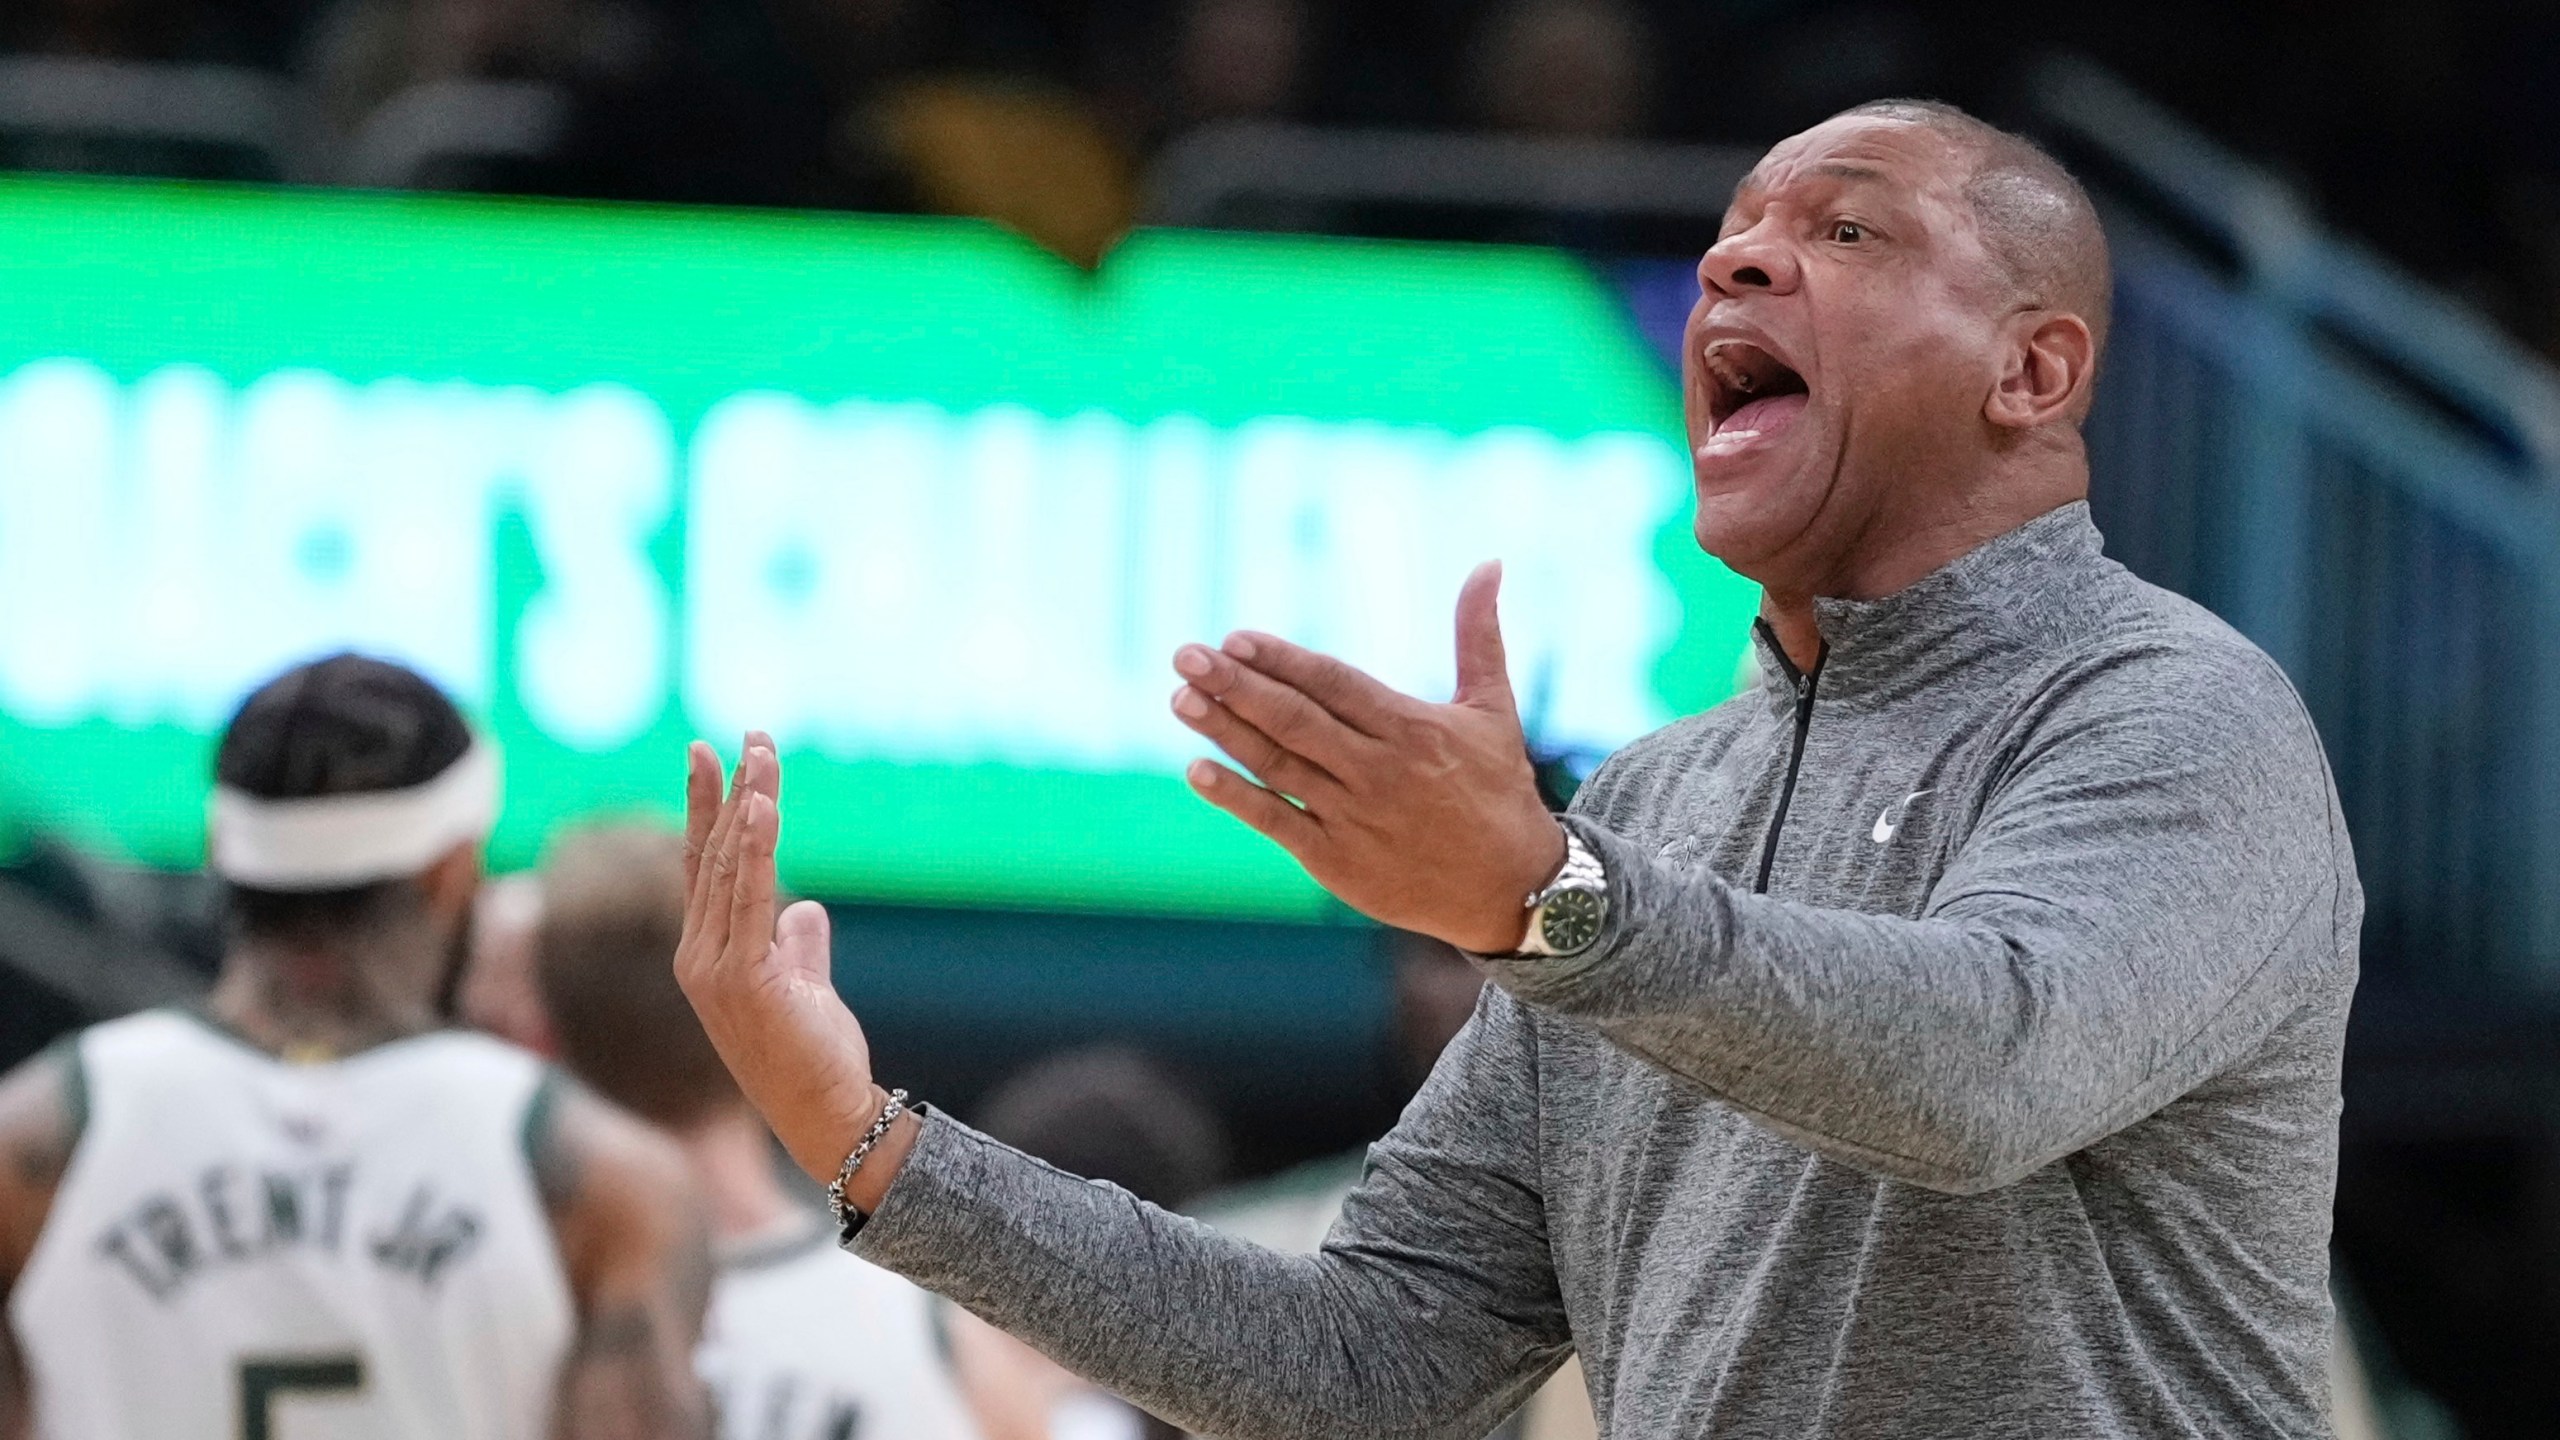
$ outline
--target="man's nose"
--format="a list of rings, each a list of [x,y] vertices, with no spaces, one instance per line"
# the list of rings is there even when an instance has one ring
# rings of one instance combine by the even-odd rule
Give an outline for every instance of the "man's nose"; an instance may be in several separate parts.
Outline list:
[[[1728,298],[1752,289],[1784,294],[1793,291],[1800,275],[1792,251],[1768,232],[1767,226],[1757,226],[1723,238],[1704,253],[1697,271],[1702,292]]]

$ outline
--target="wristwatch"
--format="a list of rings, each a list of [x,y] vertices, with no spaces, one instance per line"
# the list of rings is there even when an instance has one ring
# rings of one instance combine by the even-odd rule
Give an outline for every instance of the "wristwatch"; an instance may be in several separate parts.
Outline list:
[[[1596,942],[1605,927],[1609,906],[1607,875],[1602,863],[1569,828],[1566,832],[1566,857],[1556,877],[1545,887],[1525,898],[1530,917],[1518,955],[1532,957],[1566,957],[1579,954]]]

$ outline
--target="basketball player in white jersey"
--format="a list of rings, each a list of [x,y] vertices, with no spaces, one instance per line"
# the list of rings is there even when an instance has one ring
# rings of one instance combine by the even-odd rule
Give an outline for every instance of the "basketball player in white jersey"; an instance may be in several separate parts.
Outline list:
[[[967,1440],[974,1432],[936,1336],[932,1297],[908,1282],[839,1250],[825,1218],[783,1188],[769,1131],[734,1085],[674,979],[672,959],[682,931],[688,886],[681,838],[641,827],[599,827],[564,836],[543,866],[533,971],[562,1063],[604,1096],[665,1128],[679,1142],[710,1205],[718,1266],[698,1367],[714,1393],[724,1440]]]
[[[707,1434],[708,1410],[689,1366],[709,1277],[698,1203],[680,1156],[657,1134],[503,1042],[442,1028],[440,1011],[497,801],[496,761],[443,694],[403,667],[345,654],[291,670],[250,696],[220,742],[210,864],[227,885],[235,935],[204,1013],[151,1012],[91,1028],[0,1081],[0,1435],[63,1440],[656,1440]]]

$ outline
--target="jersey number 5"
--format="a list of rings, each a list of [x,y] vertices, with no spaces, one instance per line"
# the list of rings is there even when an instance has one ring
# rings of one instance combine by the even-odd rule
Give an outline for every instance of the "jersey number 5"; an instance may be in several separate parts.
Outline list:
[[[338,1393],[360,1391],[364,1384],[364,1367],[361,1358],[353,1354],[242,1361],[239,1371],[239,1440],[275,1440],[274,1407],[279,1396],[296,1392]]]

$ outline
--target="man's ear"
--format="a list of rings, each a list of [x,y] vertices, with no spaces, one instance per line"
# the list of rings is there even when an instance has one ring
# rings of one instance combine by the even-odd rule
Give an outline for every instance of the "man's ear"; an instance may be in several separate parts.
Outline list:
[[[478,842],[467,841],[458,844],[439,857],[419,878],[431,910],[443,922],[458,923],[476,899],[483,878],[482,849]]]
[[[2022,431],[2060,420],[2076,423],[2086,413],[2094,379],[2095,343],[2086,321],[2068,312],[2026,311],[2012,317],[2003,368],[1985,404],[1985,417],[1994,425]]]

